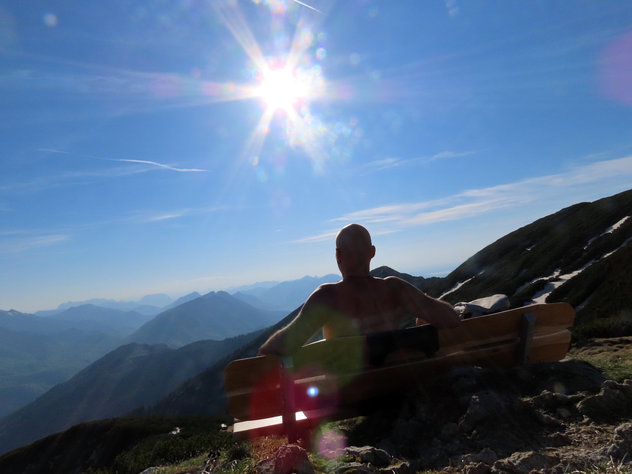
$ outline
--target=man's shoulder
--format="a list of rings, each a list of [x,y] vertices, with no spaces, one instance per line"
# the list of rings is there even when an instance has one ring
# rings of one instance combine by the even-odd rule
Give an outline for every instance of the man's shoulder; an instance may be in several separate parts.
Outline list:
[[[314,293],[318,293],[329,294],[339,291],[343,282],[341,281],[337,281],[339,282],[329,283],[324,283],[318,286]]]
[[[382,278],[385,284],[392,286],[398,286],[405,285],[406,281],[396,276],[389,276]]]
[[[315,299],[313,298],[321,299],[330,297],[336,294],[340,291],[342,282],[336,282],[334,283],[325,283],[318,286],[315,291],[311,294],[310,298]]]

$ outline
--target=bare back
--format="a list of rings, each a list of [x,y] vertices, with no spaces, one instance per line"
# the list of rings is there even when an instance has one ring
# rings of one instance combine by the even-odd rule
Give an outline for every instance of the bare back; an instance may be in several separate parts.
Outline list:
[[[324,285],[318,290],[323,292],[331,312],[331,316],[323,327],[323,336],[327,338],[364,334],[373,332],[397,329],[410,324],[415,319],[407,313],[402,303],[401,292],[398,285],[392,280],[372,277],[368,276],[348,278],[335,284]]]
[[[441,327],[453,327],[459,323],[458,316],[450,304],[429,297],[412,285],[397,277],[378,278],[363,276],[344,278],[341,282],[322,285],[310,295],[294,320],[284,328],[277,331],[261,346],[259,353],[287,355],[293,353],[322,327],[325,339],[398,329],[415,324],[429,323]]]

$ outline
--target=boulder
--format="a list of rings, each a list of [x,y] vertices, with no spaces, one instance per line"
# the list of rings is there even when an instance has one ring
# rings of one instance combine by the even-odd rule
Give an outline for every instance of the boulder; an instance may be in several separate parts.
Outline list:
[[[314,467],[309,459],[307,451],[301,447],[296,445],[285,445],[278,448],[275,452],[272,458],[266,459],[258,463],[255,467],[255,471],[259,474],[315,474]]]
[[[632,416],[632,380],[627,380],[622,383],[610,380],[606,380],[603,384],[599,393],[585,398],[576,405],[579,412],[591,419],[596,421],[607,422],[613,422],[622,418]]]

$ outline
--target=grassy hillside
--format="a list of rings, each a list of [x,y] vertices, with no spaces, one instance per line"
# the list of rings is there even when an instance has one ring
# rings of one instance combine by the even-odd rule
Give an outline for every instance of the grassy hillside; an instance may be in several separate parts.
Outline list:
[[[175,463],[200,455],[207,455],[212,450],[230,458],[244,458],[246,452],[243,446],[232,439],[232,435],[221,430],[221,424],[227,422],[227,418],[198,416],[191,417],[119,418],[80,424],[64,432],[49,436],[23,448],[15,450],[0,457],[0,473],[69,473],[73,472],[137,474],[148,467]]]

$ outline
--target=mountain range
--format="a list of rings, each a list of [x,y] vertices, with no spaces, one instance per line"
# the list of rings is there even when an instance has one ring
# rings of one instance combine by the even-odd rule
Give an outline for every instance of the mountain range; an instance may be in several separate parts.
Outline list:
[[[285,314],[303,303],[308,295],[316,288],[320,285],[326,283],[332,283],[340,280],[340,275],[333,274],[329,274],[322,277],[306,276],[298,280],[277,283],[270,286],[265,285],[252,287],[247,287],[233,293],[233,296],[243,301],[259,308],[284,311]]]
[[[6,415],[38,397],[55,385],[66,380],[75,373],[121,344],[125,336],[142,325],[149,318],[139,313],[98,307],[91,305],[82,305],[62,311],[53,316],[44,317],[22,313],[15,311],[0,311],[0,416]]]
[[[540,301],[567,301],[576,308],[578,316],[573,330],[576,338],[588,327],[599,327],[616,335],[632,334],[632,283],[629,269],[632,263],[632,190],[590,203],[580,203],[538,220],[505,236],[476,253],[444,278],[426,278],[399,273],[385,266],[372,270],[374,276],[398,275],[429,294],[455,303],[498,293],[507,294],[513,307]],[[223,367],[232,359],[254,355],[260,345],[273,331],[289,322],[297,314],[298,308],[281,320],[261,311],[253,320],[233,318],[229,323],[241,325],[235,332],[251,332],[234,344],[217,351],[188,371],[174,363],[172,371],[181,370],[187,376],[168,376],[169,359],[192,349],[190,344],[175,349],[165,346],[148,346],[139,342],[166,343],[170,331],[152,328],[157,319],[179,335],[169,343],[174,347],[185,343],[191,328],[179,328],[177,323],[198,324],[193,308],[208,308],[207,302],[220,306],[238,298],[223,292],[213,292],[162,313],[132,334],[148,338],[117,349],[91,365],[64,384],[54,388],[40,398],[0,421],[0,453],[66,427],[75,420],[70,414],[78,411],[77,404],[94,405],[99,386],[107,387],[108,404],[102,411],[85,409],[82,413],[87,417],[115,416],[130,412],[147,415],[168,414],[211,414],[225,412],[222,378]],[[223,312],[210,309],[208,320],[218,325],[214,330],[219,336],[230,330]],[[47,429],[28,432],[35,421]],[[150,396],[132,395],[142,392],[155,392]],[[53,412],[63,413],[63,423]],[[208,341],[215,348],[220,341]],[[161,376],[167,379],[162,386]]]
[[[60,304],[56,309],[39,311],[34,314],[45,317],[52,316],[74,307],[86,305],[91,305],[103,308],[113,309],[121,311],[134,311],[144,315],[151,316],[159,313],[167,306],[173,303],[173,299],[167,295],[163,294],[154,294],[145,296],[138,301],[119,301],[111,299],[96,298],[84,301],[78,302],[71,301]]]
[[[165,311],[153,318],[127,337],[125,341],[147,344],[163,343],[173,347],[179,347],[198,340],[211,339],[218,340],[250,332],[267,327],[283,315],[278,312],[261,310],[232,296],[227,291],[212,292]]]
[[[166,344],[174,349],[204,339],[220,340],[266,327],[278,320],[287,311],[271,310],[272,305],[266,303],[274,295],[287,304],[303,301],[312,290],[311,286],[338,278],[333,275],[321,278],[310,277],[288,282],[268,282],[235,289],[241,298],[222,292],[210,292],[203,296],[194,291],[174,301],[166,295],[149,295],[136,302],[95,299],[89,301],[64,303],[54,310],[38,312],[34,315],[11,310],[0,312],[0,418],[31,402],[57,384],[66,381],[73,375],[120,345],[134,342],[144,344]],[[259,287],[260,306],[254,307],[246,302],[248,292],[256,291]],[[168,303],[154,316],[142,308],[163,303]]]

